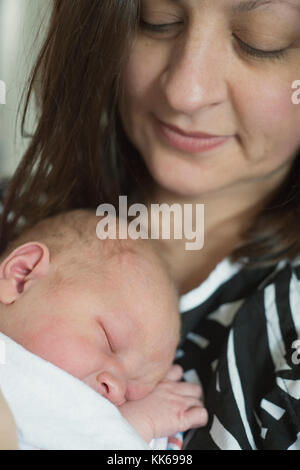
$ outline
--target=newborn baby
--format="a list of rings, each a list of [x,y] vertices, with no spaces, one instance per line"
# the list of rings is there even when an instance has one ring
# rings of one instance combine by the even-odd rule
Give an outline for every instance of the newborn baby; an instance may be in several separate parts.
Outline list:
[[[177,293],[165,267],[149,240],[99,240],[96,236],[96,225],[99,220],[93,213],[86,211],[74,211],[41,222],[13,242],[1,259],[0,274],[0,331],[34,354],[52,363],[83,382],[114,404],[125,418],[147,443],[153,439],[207,424],[207,414],[200,399],[201,391],[200,386],[179,381],[182,375],[181,367],[172,365],[179,338],[179,322]]]

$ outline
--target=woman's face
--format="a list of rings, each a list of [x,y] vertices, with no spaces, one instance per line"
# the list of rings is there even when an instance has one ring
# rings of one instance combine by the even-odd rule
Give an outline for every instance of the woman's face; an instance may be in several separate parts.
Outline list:
[[[194,196],[247,182],[255,185],[262,177],[273,178],[287,171],[300,144],[300,107],[292,103],[292,82],[300,77],[300,0],[285,1],[209,0],[141,0],[141,18],[143,22],[161,26],[152,27],[142,24],[134,40],[123,77],[124,92],[120,102],[120,113],[126,134],[142,155],[149,170],[158,185],[181,195]],[[226,140],[183,137],[161,126],[160,122],[176,127],[186,133],[204,133],[216,136],[226,136]],[[204,147],[209,142],[210,148]]]

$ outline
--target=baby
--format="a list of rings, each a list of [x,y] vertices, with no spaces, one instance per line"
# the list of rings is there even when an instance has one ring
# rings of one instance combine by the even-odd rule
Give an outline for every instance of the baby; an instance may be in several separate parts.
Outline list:
[[[92,212],[79,210],[44,220],[18,238],[2,256],[0,270],[0,331],[32,353],[50,362],[83,382],[114,404],[123,416],[146,442],[158,437],[166,436],[207,424],[207,413],[200,399],[202,391],[198,385],[180,382],[182,371],[179,366],[171,366],[179,339],[179,322],[177,293],[165,267],[149,240],[99,240],[96,236],[96,226],[99,219]]]

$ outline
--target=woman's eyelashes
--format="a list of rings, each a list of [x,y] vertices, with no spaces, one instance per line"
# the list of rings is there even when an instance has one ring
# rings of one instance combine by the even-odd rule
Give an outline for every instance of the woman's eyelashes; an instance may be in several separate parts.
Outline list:
[[[162,33],[160,34],[166,33],[173,32],[174,28],[175,28],[182,24],[182,22],[180,21],[171,23],[155,24],[147,22],[142,19],[140,19],[140,28],[143,30],[155,33]]]
[[[247,43],[234,34],[232,35],[236,40],[241,50],[249,56],[259,59],[274,60],[279,60],[283,59],[286,55],[288,51],[288,47],[280,49],[274,50],[266,50],[252,47]],[[156,24],[147,22],[142,19],[140,21],[140,27],[141,29],[152,33],[156,33],[162,35],[173,32],[183,23],[181,22],[168,23],[160,24]]]
[[[275,50],[266,50],[255,48],[251,46],[242,40],[238,37],[234,35],[233,36],[237,41],[239,43],[239,47],[245,52],[249,55],[260,59],[272,59],[270,60],[282,59],[287,54],[288,48],[286,48]]]

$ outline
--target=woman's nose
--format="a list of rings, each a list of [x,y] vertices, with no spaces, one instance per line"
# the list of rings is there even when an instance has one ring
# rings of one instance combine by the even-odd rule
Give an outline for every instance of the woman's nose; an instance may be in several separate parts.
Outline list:
[[[214,41],[212,35],[206,38],[198,37],[200,38],[190,38],[180,45],[178,50],[172,51],[168,65],[161,76],[161,85],[164,96],[170,109],[179,113],[190,115],[203,108],[222,103],[226,101],[228,95],[226,73],[226,53],[223,54],[220,50],[220,40],[218,44],[219,49],[217,54],[216,37]]]
[[[125,397],[126,393],[126,382],[121,376],[119,377],[109,372],[104,371],[99,373],[96,378],[98,386],[98,390],[101,395],[106,398],[110,401],[117,406],[121,405],[126,401]]]

